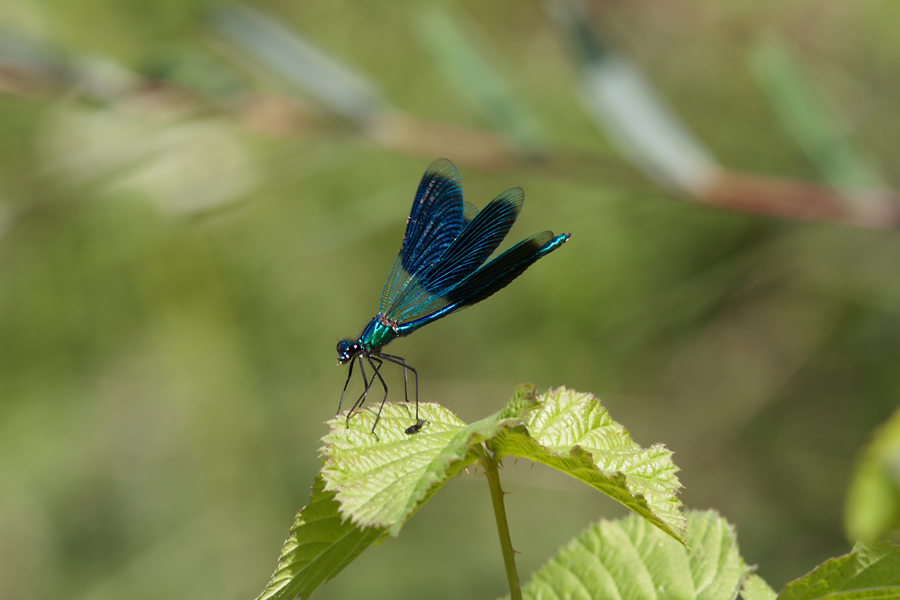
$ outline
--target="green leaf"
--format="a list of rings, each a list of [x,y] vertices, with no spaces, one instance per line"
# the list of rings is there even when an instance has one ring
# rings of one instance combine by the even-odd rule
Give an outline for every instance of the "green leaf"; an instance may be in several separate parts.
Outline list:
[[[658,444],[645,449],[633,442],[624,427],[611,419],[608,413],[592,395],[560,388],[550,391],[539,398],[540,407],[530,412],[525,424],[527,432],[520,429],[500,431],[489,446],[497,456],[517,456],[550,466],[584,482],[633,510],[681,542],[685,540],[685,518],[681,512],[682,505],[675,494],[681,486],[675,474],[678,470],[671,460],[671,451]]]
[[[679,486],[670,452],[661,446],[642,449],[632,442],[623,427],[611,420],[594,396],[558,389],[535,399],[533,386],[523,385],[500,412],[468,426],[446,409],[430,402],[418,405],[422,428],[410,436],[405,430],[418,422],[410,404],[385,404],[373,435],[374,410],[356,411],[347,424],[346,415],[339,415],[329,422],[330,430],[323,438],[325,463],[313,489],[310,504],[301,511],[282,552],[278,568],[260,599],[305,597],[320,584],[336,574],[365,549],[389,535],[397,535],[401,527],[439,487],[478,459],[485,441],[496,456],[522,456],[567,472],[625,504],[678,540],[684,540],[684,521],[675,492]]]
[[[684,541],[684,519],[676,492],[680,488],[670,451],[660,444],[645,449],[635,444],[622,426],[611,419],[595,397],[561,388],[534,399],[532,386],[522,386],[502,412],[467,426],[443,406],[421,402],[419,416],[427,422],[418,434],[408,435],[404,430],[416,421],[409,404],[384,404],[376,435],[371,432],[376,413],[366,410],[354,414],[348,427],[342,415],[329,422],[331,430],[323,439],[325,489],[336,493],[341,513],[360,526],[388,527],[395,536],[404,522],[444,483],[476,460],[475,446],[487,440],[494,455],[523,457],[563,471],[610,496],[647,519],[677,539]]]
[[[900,598],[900,546],[884,542],[874,545],[859,545],[849,554],[828,560],[804,577],[788,584],[778,596],[778,600],[813,600],[826,598],[830,600],[884,600]]]
[[[333,492],[324,492],[324,481],[319,474],[312,488],[310,501],[297,515],[289,536],[284,545],[276,570],[258,600],[280,600],[298,597],[307,598],[322,583],[332,578],[350,563],[364,550],[374,543],[378,543],[388,535],[387,530],[376,528],[360,528],[342,519],[338,512],[338,505]]]
[[[845,513],[845,525],[849,539],[873,541],[900,534],[900,410],[897,410],[890,419],[875,435],[872,441],[861,454],[849,488]]]
[[[524,598],[660,598],[710,600],[729,600],[736,598],[742,584],[751,575],[751,569],[740,556],[733,528],[714,512],[690,512],[688,543],[694,552],[635,515],[616,521],[603,521],[585,530],[536,573],[531,581],[522,589]]]
[[[745,579],[741,592],[741,598],[744,600],[776,600],[777,594],[762,578],[755,574],[752,574]]]
[[[405,433],[406,428],[415,423],[415,416],[409,404],[385,404],[377,427],[377,437],[371,432],[375,414],[367,409],[351,416],[348,428],[345,416],[340,415],[328,422],[331,430],[324,438],[325,467],[322,472],[326,490],[334,491],[342,514],[360,526],[390,528],[391,535],[397,535],[403,524],[438,488],[476,460],[475,446],[506,429],[520,425],[526,413],[535,403],[529,388],[522,388],[502,412],[467,426],[443,406],[431,403],[419,403],[419,414],[426,422],[418,433],[411,435]]]

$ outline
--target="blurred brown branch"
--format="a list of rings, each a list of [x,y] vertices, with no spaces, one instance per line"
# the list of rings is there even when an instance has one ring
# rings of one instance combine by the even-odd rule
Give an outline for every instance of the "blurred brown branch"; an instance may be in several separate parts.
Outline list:
[[[105,89],[103,74],[88,72],[90,65],[16,63],[0,58],[0,93],[51,102],[66,94],[70,99],[79,97],[157,116],[166,115],[176,119],[214,111],[242,127],[273,136],[347,135],[366,140],[390,150],[429,159],[438,156],[448,156],[458,163],[488,170],[513,168],[525,163],[554,175],[572,161],[579,165],[578,173],[589,171],[602,172],[604,177],[638,186],[642,180],[632,168],[621,161],[554,148],[524,150],[509,137],[493,131],[464,127],[420,118],[385,105],[357,120],[335,113],[308,99],[299,99],[285,95],[244,90],[224,102],[177,83],[135,74],[116,66],[119,77]],[[847,202],[848,195],[817,183],[714,168],[711,175],[698,184],[681,189],[677,197],[735,211],[803,221],[828,221],[875,228],[896,228],[900,222],[900,198],[893,189],[853,191],[853,197],[865,197],[869,202]]]

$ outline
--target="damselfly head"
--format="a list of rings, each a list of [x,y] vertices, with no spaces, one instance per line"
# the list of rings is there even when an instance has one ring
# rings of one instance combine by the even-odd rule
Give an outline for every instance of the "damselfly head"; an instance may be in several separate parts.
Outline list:
[[[346,364],[362,353],[362,348],[358,342],[352,342],[348,340],[340,340],[336,346],[338,364]]]

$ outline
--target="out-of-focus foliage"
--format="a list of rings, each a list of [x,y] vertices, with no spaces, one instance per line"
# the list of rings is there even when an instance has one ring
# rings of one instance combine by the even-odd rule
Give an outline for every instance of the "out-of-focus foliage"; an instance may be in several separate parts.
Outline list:
[[[0,7],[0,113],[0,598],[247,598],[259,593],[270,575],[281,543],[320,466],[317,444],[336,408],[345,371],[335,366],[334,345],[373,317],[422,169],[450,148],[483,148],[457,130],[489,129],[493,124],[454,91],[421,38],[422,14],[405,2],[259,2],[253,6],[376,83],[388,106],[449,128],[405,129],[402,139],[426,138],[429,150],[416,155],[394,130],[365,135],[358,124],[336,119],[224,37],[212,24],[213,2],[12,0]],[[547,229],[573,232],[568,244],[496,296],[389,346],[419,369],[422,399],[445,403],[468,423],[498,410],[494,402],[520,380],[593,392],[642,447],[662,442],[675,452],[688,508],[714,507],[737,527],[743,557],[775,588],[848,549],[842,528],[843,503],[856,453],[897,406],[900,384],[900,236],[831,224],[780,221],[685,203],[658,189],[617,155],[580,106],[570,46],[542,4],[505,1],[448,3],[537,123],[553,157],[549,162],[508,161],[504,169],[457,157],[468,200],[479,207],[513,184],[524,187],[528,204],[512,237]],[[732,4],[684,0],[591,4],[591,21],[637,64],[694,133],[728,168],[807,181],[828,181],[783,127],[747,60],[763,33],[785,42],[849,138],[892,187],[899,183],[900,5],[832,0]],[[318,592],[318,597],[497,597],[506,589],[487,492],[480,478],[463,475],[445,487],[395,538],[368,552]],[[591,520],[617,515],[618,506],[540,467],[506,460],[503,477],[510,523],[521,573],[531,573]],[[388,372],[392,390],[403,388],[399,373]],[[28,53],[28,39],[39,41],[44,52]]]
[[[848,492],[845,520],[848,537],[852,539],[874,540],[900,537],[900,411],[896,411],[889,421],[876,432],[873,439],[860,454]]]

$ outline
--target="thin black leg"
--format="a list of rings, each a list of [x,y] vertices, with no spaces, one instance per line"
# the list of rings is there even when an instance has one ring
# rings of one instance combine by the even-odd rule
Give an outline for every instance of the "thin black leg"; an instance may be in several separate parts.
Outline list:
[[[372,357],[366,354],[366,357],[372,367],[374,372],[370,385],[375,383],[374,382],[376,376],[383,386],[384,392],[384,396],[377,412],[375,422],[373,423],[372,432],[378,440],[378,436],[375,433],[375,428],[380,418],[383,407],[388,395],[388,387],[384,379],[380,373],[380,368],[383,363],[379,357]],[[376,366],[374,361],[378,361],[378,365]]]
[[[337,414],[340,413],[343,400],[345,394],[350,380],[352,375],[354,365],[356,361],[351,361],[348,371],[348,375],[344,385],[339,403]]]
[[[357,408],[360,408],[366,400],[369,395],[369,390],[375,381],[375,378],[370,379],[366,374],[366,366],[362,359],[362,354],[357,359],[359,362],[359,371],[363,377],[363,390],[359,395],[359,396],[350,408],[351,413],[355,412]]]
[[[407,364],[404,358],[398,356],[385,354],[378,355],[383,359],[403,367],[404,377],[404,389],[406,402],[408,402],[407,383],[407,370],[412,371],[414,375],[415,385],[415,394],[416,416],[417,421],[419,420],[418,403],[418,377],[416,369],[415,369]]]
[[[371,380],[367,377],[363,361],[363,355],[359,355],[357,358],[364,385],[364,389],[351,408],[348,412],[347,418],[346,420],[348,428],[349,426],[349,420],[356,410],[362,406],[375,379],[374,374]]]

